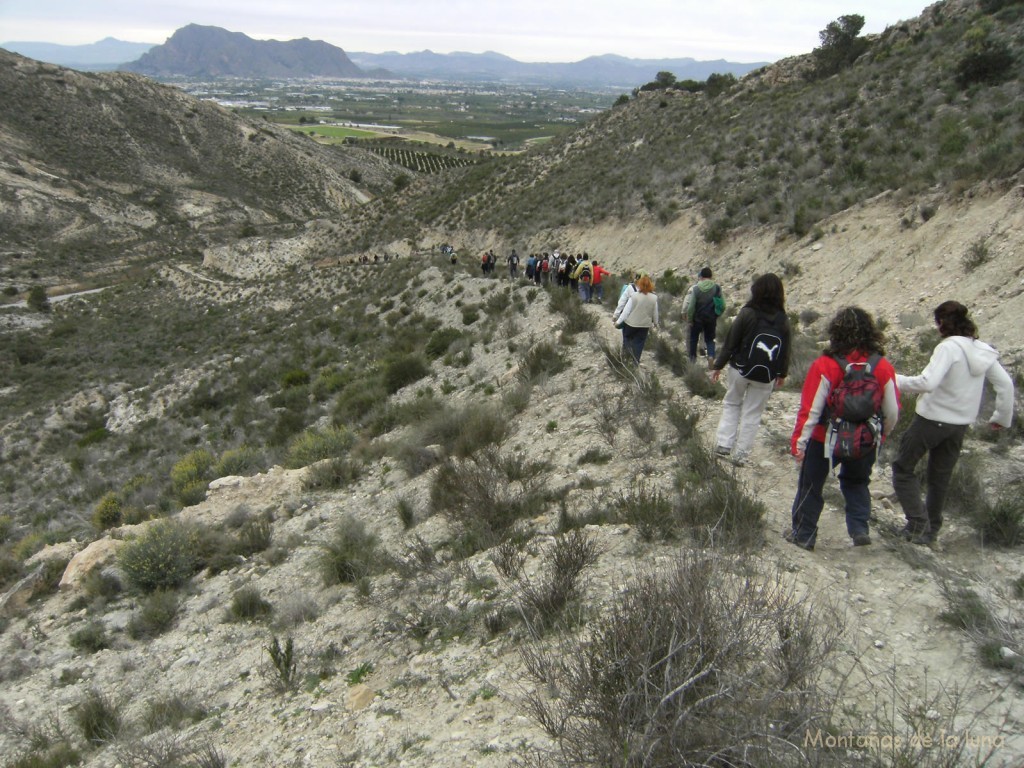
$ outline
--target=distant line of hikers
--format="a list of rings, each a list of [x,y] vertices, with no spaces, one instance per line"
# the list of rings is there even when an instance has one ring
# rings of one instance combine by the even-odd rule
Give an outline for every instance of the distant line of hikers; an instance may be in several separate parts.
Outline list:
[[[579,293],[580,299],[586,303],[603,301],[604,279],[612,274],[586,253],[560,253],[557,249],[552,252],[531,253],[523,263],[525,280],[540,286],[554,285],[568,288]],[[484,276],[493,274],[496,268],[497,258],[493,250],[487,250],[481,256],[481,269]],[[521,259],[514,248],[506,260],[510,279],[518,279]]]

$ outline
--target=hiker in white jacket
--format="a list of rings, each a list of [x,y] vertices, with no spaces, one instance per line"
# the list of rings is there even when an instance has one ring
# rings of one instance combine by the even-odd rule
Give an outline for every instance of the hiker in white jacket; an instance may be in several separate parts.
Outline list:
[[[901,441],[898,455],[892,465],[894,489],[908,521],[901,534],[914,543],[927,545],[934,542],[943,522],[942,513],[947,490],[967,429],[976,419],[980,410],[985,380],[993,387],[996,396],[995,409],[990,419],[991,428],[999,429],[1011,426],[1014,400],[1014,387],[1011,377],[999,363],[997,350],[977,338],[977,328],[969,316],[967,307],[955,301],[945,301],[935,310],[934,315],[942,340],[936,347],[926,368],[919,376],[897,375],[897,387],[900,392],[920,393],[914,418]],[[926,496],[923,503],[914,468],[927,452],[928,456]]]

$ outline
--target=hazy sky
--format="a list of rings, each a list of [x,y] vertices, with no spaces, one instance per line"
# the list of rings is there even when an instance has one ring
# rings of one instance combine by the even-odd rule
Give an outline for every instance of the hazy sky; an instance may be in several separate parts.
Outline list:
[[[163,43],[174,31],[190,23],[220,27],[258,39],[290,40],[304,37],[326,41],[345,50],[367,52],[432,50],[440,53],[497,51],[522,61],[567,62],[609,52],[635,58],[682,58],[768,61],[809,52],[819,44],[818,32],[840,15],[856,13],[866,17],[865,33],[879,32],[892,23],[920,15],[928,0],[673,0],[365,0],[180,0],[168,3],[145,0],[0,0],[0,42],[47,42],[73,45],[93,43],[108,36],[131,42]]]

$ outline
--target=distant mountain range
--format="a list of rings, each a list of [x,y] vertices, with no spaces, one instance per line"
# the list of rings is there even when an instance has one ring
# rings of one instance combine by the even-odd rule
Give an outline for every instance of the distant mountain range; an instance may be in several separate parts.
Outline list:
[[[123,63],[135,60],[154,47],[152,43],[126,42],[110,37],[95,43],[84,45],[65,45],[43,42],[9,42],[0,44],[0,48],[36,60],[76,69],[90,71],[103,71],[115,69]]]
[[[712,73],[733,74],[738,77],[763,66],[769,62],[739,63],[722,60],[700,61],[690,58],[668,59],[632,59],[612,54],[591,57],[572,63],[531,63],[521,62],[499,53],[489,52],[478,54],[459,52],[439,54],[427,50],[408,54],[389,52],[379,54],[356,52],[348,54],[352,61],[362,67],[388,70],[399,76],[420,79],[454,80],[476,82],[502,82],[532,84],[630,88],[653,80],[659,71],[670,71],[680,80],[691,79],[703,81]]]
[[[679,79],[704,80],[713,73],[741,75],[763,66],[768,62],[739,63],[722,60],[701,61],[691,58],[665,59],[634,59],[608,54],[569,63],[525,63],[496,52],[439,54],[428,50],[414,53],[349,53],[325,42],[306,39],[287,41],[263,41],[215,27],[192,24],[178,30],[162,45],[130,43],[108,38],[92,45],[66,46],[48,43],[3,43],[0,47],[38,60],[85,70],[123,69],[156,78],[179,76],[208,78],[227,77],[358,78],[431,80],[602,88],[630,88],[653,80],[659,71],[670,71]]]

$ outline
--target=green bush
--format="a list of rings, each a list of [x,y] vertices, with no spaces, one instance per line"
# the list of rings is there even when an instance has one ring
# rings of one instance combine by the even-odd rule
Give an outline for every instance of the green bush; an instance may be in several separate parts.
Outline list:
[[[83,593],[89,597],[94,599],[107,600],[115,597],[121,593],[122,589],[121,583],[117,576],[106,572],[101,567],[94,567],[83,577],[81,585]]]
[[[699,360],[693,363],[687,362],[683,378],[685,386],[694,395],[707,399],[721,399],[724,395],[724,388],[710,379],[706,365],[702,365]]]
[[[961,259],[962,266],[967,273],[973,272],[976,269],[989,261],[991,257],[985,238],[982,237],[975,240],[971,243]]]
[[[281,382],[283,388],[303,387],[308,386],[311,379],[310,375],[307,371],[300,369],[288,370],[282,377]]]
[[[385,364],[383,373],[385,388],[388,394],[393,394],[406,386],[427,376],[430,372],[430,365],[420,354],[409,354],[389,360]]]
[[[1012,70],[1014,62],[1014,55],[1008,46],[1000,42],[986,41],[984,44],[964,55],[958,63],[956,78],[961,88],[966,88],[977,83],[995,84],[1003,81],[1012,75]]]
[[[429,394],[399,403],[389,400],[374,409],[367,426],[370,435],[375,436],[387,433],[399,427],[420,423],[432,416],[442,409],[442,404],[433,395]]]
[[[199,550],[199,533],[195,529],[171,520],[157,521],[138,537],[124,543],[118,555],[118,561],[130,586],[144,593],[149,593],[161,589],[174,589],[187,582],[200,566]]]
[[[168,727],[173,731],[179,731],[184,725],[201,722],[207,715],[207,711],[189,697],[184,697],[177,694],[174,694],[150,700],[147,704],[146,712],[142,720],[148,733],[152,733]],[[205,766],[196,765],[196,768],[205,768]]]
[[[273,537],[273,529],[272,522],[265,514],[257,517],[249,518],[240,526],[237,535],[236,553],[244,557],[249,557],[254,554],[265,551],[271,546]]]
[[[576,334],[591,331],[597,327],[597,317],[593,314],[580,302],[578,297],[569,291],[561,290],[550,291],[549,298],[551,311],[555,312],[562,316],[560,325],[562,332],[559,338],[565,343]]]
[[[486,403],[471,403],[462,407],[447,407],[435,413],[433,417],[424,423],[419,441],[422,445],[441,444],[447,453],[459,457],[467,457],[487,447],[502,444],[510,429],[509,418],[499,407]]]
[[[73,718],[84,738],[90,743],[96,745],[102,745],[113,741],[118,735],[122,728],[122,717],[119,705],[111,699],[94,689],[86,694],[73,710]]]
[[[322,430],[316,429],[308,430],[295,437],[288,446],[285,462],[285,466],[289,468],[299,468],[308,466],[324,459],[341,457],[346,454],[354,442],[354,435],[344,427],[330,427]]]
[[[426,345],[425,350],[427,357],[431,360],[435,360],[445,355],[453,343],[464,336],[464,332],[458,329],[449,327],[444,327],[433,332]]]
[[[205,498],[207,485],[212,478],[214,460],[212,454],[204,449],[198,449],[187,454],[174,464],[171,470],[171,478],[172,492],[175,498],[186,507],[199,503]]]
[[[981,499],[977,500],[974,506],[974,524],[984,545],[1008,548],[1024,545],[1024,501],[1019,492],[1003,492],[993,504]]]
[[[229,610],[230,617],[236,621],[248,621],[261,620],[270,616],[273,611],[273,606],[262,597],[258,589],[251,586],[247,586],[240,589],[234,593]]]
[[[362,522],[348,516],[342,516],[332,538],[326,543],[322,545],[319,560],[320,572],[325,586],[346,583],[351,583],[379,572],[384,569],[384,556],[379,547],[379,538],[366,530]]]
[[[529,348],[520,358],[518,368],[518,376],[521,381],[528,383],[535,383],[542,378],[553,376],[567,368],[569,364],[565,354],[549,341],[543,341]]]
[[[212,473],[214,477],[247,476],[256,472],[263,468],[264,459],[260,450],[244,445],[237,448],[225,451],[215,465]]]
[[[628,491],[620,493],[614,504],[616,519],[634,526],[643,540],[648,541],[656,540],[667,541],[675,539],[678,523],[670,497],[656,487],[649,487],[647,483],[641,480],[632,484]]]
[[[42,285],[33,285],[28,293],[27,300],[27,307],[32,310],[38,312],[50,312],[51,305],[45,289]]]
[[[102,622],[92,621],[70,634],[69,641],[70,645],[77,650],[91,654],[109,647],[110,641]]]
[[[658,281],[657,286],[659,292],[678,297],[685,294],[689,286],[689,282],[684,276],[678,275],[671,269],[666,269]]]
[[[0,592],[24,576],[23,563],[23,559],[15,557],[6,549],[0,549]]]
[[[357,481],[362,473],[362,464],[347,458],[335,458],[316,463],[309,468],[303,480],[303,488],[307,490],[316,490],[321,491],[334,490],[346,487]]]
[[[123,505],[119,494],[111,491],[106,493],[95,506],[91,520],[94,527],[99,531],[103,531],[121,524],[123,518],[122,509]]]
[[[130,637],[137,640],[152,638],[158,636],[172,627],[177,616],[180,602],[177,593],[170,589],[157,589],[145,597],[138,608],[131,616],[127,627],[127,631]]]

